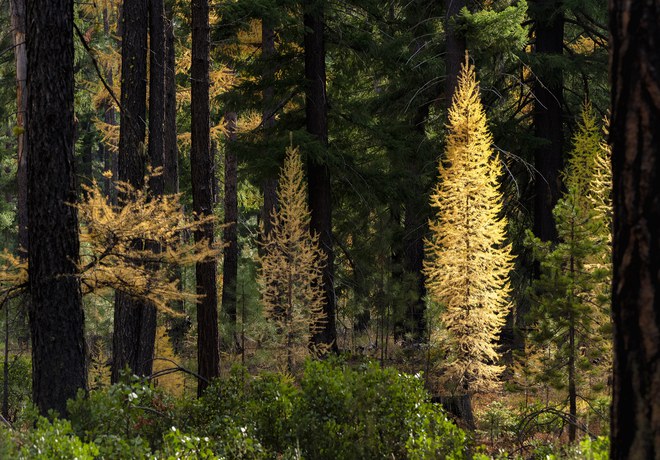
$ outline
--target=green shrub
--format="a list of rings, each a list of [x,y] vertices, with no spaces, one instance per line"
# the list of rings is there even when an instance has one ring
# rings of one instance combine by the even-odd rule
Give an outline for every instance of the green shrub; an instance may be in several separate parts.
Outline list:
[[[139,380],[118,384],[106,389],[80,395],[68,405],[71,421],[39,419],[37,428],[30,430],[15,444],[7,434],[9,447],[0,452],[5,457],[16,458],[14,445],[21,445],[20,458],[55,459],[59,458],[138,460],[166,459],[297,460],[302,458],[344,460],[389,458],[423,460],[464,458],[465,434],[450,422],[440,408],[430,403],[420,378],[370,364],[354,369],[336,362],[309,362],[298,387],[290,376],[268,374],[251,378],[244,369],[235,369],[228,378],[214,382],[200,399],[182,400],[177,408],[166,402],[159,391]]]
[[[107,458],[144,458],[151,449],[159,446],[163,435],[172,425],[172,408],[164,394],[145,382],[134,377],[128,383],[122,382],[101,390],[93,391],[86,395],[81,391],[76,399],[68,402],[69,415],[74,432],[87,442],[93,442],[99,446]]]
[[[213,452],[210,447],[210,443],[209,438],[191,435],[187,435],[183,433],[173,426],[170,431],[164,435],[162,448],[157,458],[171,460],[210,460],[219,458]]]
[[[11,432],[4,424],[0,424],[0,459],[7,459],[16,458],[18,455],[17,448]]]
[[[56,419],[52,423],[45,418],[40,418],[35,429],[28,433],[20,452],[19,458],[28,460],[68,460],[72,459],[85,460],[93,460],[99,453],[98,447],[92,443],[85,443],[73,433],[70,422]]]
[[[298,434],[304,457],[318,459],[348,459],[405,458],[426,459],[461,458],[466,436],[448,420],[440,409],[426,401],[428,397],[421,378],[400,373],[392,368],[381,369],[377,364],[370,364],[356,370],[328,362],[311,362],[307,365],[301,384],[302,394],[295,412]]]
[[[8,390],[8,420],[12,422],[16,420],[23,410],[30,405],[31,391],[31,363],[30,359],[15,354],[9,361]],[[0,371],[0,393],[1,393],[4,386],[4,373]],[[0,400],[3,396],[0,394]]]

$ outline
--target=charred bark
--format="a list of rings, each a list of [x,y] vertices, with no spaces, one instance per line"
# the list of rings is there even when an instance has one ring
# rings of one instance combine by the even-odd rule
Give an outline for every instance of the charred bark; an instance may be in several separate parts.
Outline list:
[[[226,123],[228,135],[225,145],[224,178],[224,207],[225,211],[223,237],[224,248],[223,271],[222,308],[228,322],[228,328],[227,348],[235,350],[240,348],[236,334],[237,320],[237,291],[238,257],[239,256],[237,227],[238,223],[237,179],[238,161],[234,146],[237,116],[235,112],[229,112],[226,116]]]
[[[147,0],[125,0],[123,4],[122,21],[121,118],[118,163],[118,179],[138,188],[143,187],[147,161],[147,152],[145,147],[146,117],[147,45],[147,29],[148,7]],[[135,299],[123,292],[117,290],[115,298],[113,341],[113,357],[111,369],[111,382],[118,382],[122,371],[127,368],[136,375],[151,375],[155,339],[156,315],[155,307]],[[145,243],[136,241],[137,246]]]
[[[191,108],[192,112],[191,129],[192,140],[191,153],[191,164],[193,211],[199,216],[211,215],[213,211],[213,163],[210,152],[209,73],[209,53],[210,41],[208,0],[192,0],[192,42],[191,89],[192,95]],[[216,260],[213,258],[196,264],[196,278],[197,294],[203,297],[197,307],[198,337],[198,373],[207,381],[219,376],[219,340],[217,307]],[[209,222],[194,234],[195,241],[205,240],[212,245],[214,237],[214,226]],[[198,395],[202,394],[207,385],[206,381],[200,379],[198,385]]]
[[[75,397],[79,389],[87,390],[87,375],[84,339],[84,319],[78,270],[79,246],[77,210],[70,204],[76,201],[74,165],[74,78],[73,0],[29,0],[27,4],[27,44],[28,66],[31,70],[27,76],[30,149],[27,165],[27,199],[28,221],[29,290],[31,298],[29,314],[32,344],[32,365],[33,401],[43,416],[52,408],[65,417],[67,400]]]
[[[656,0],[641,2],[610,0],[610,11],[612,115],[610,129],[612,154],[614,218],[613,233],[613,278],[612,301],[614,325],[614,367],[611,439],[611,459],[660,459],[660,349],[660,224],[660,69],[660,55],[658,51],[658,37],[660,33],[660,2]]]
[[[314,343],[328,345],[333,352],[338,352],[336,329],[336,301],[334,289],[334,257],[332,235],[332,206],[331,183],[327,152],[328,136],[326,87],[326,78],[323,1],[316,1],[307,4],[304,16],[305,33],[304,37],[306,89],[305,108],[307,132],[317,138],[323,152],[321,155],[310,155],[307,168],[311,218],[310,227],[312,231],[319,235],[319,244],[327,259],[322,275],[324,295],[324,305],[325,321],[320,332],[314,335],[312,339]]]

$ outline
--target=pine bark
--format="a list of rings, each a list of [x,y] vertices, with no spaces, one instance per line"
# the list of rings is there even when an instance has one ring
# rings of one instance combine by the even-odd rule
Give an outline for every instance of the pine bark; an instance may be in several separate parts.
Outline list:
[[[29,290],[31,298],[29,315],[32,343],[33,401],[45,416],[51,408],[66,416],[66,400],[75,397],[79,389],[87,389],[86,360],[84,338],[84,318],[78,274],[79,246],[77,210],[70,204],[76,201],[74,165],[74,77],[73,0],[29,0],[27,4],[27,44],[28,66],[32,71],[27,75],[30,149],[27,166],[27,200],[28,218],[31,223],[28,228]]]
[[[211,215],[213,211],[213,164],[210,152],[209,109],[209,49],[210,45],[209,28],[209,9],[208,0],[192,0],[192,44],[191,87],[192,95],[191,108],[192,112],[191,129],[192,140],[191,153],[191,165],[193,209],[198,216]],[[215,258],[196,264],[196,291],[202,298],[197,307],[198,337],[198,373],[207,380],[217,377],[219,373],[219,343],[216,274],[216,260]],[[207,240],[211,244],[214,238],[214,225],[210,223],[194,233],[195,241]],[[202,394],[207,385],[201,378],[198,383],[198,395]]]
[[[145,140],[147,60],[147,29],[148,7],[147,0],[125,0],[123,4],[122,21],[121,118],[118,163],[118,172],[119,180],[127,182],[137,189],[143,187],[146,169],[147,155]],[[127,367],[136,375],[151,375],[155,338],[156,316],[154,307],[131,297],[123,292],[117,290],[115,298],[113,341],[113,357],[111,369],[111,382],[118,382],[122,371]],[[135,245],[145,244],[136,240]]]
[[[226,124],[228,135],[225,145],[224,178],[224,220],[223,241],[224,245],[223,271],[222,308],[228,322],[228,332],[227,347],[231,349],[238,349],[238,341],[236,336],[237,318],[237,286],[238,264],[238,234],[237,230],[238,214],[237,187],[237,178],[238,160],[235,150],[235,136],[237,116],[235,112],[228,112],[226,116]]]
[[[660,314],[660,283],[658,277],[660,270],[660,133],[660,55],[657,50],[660,33],[660,2],[656,0],[637,2],[610,0],[610,69],[612,93],[612,112],[610,130],[612,153],[614,217],[613,234],[613,261],[614,273],[612,295],[614,330],[614,368],[611,437],[611,459],[660,459]]]
[[[531,8],[534,19],[535,43],[535,52],[541,63],[534,71],[537,79],[534,86],[535,104],[533,118],[536,136],[545,142],[537,148],[534,154],[534,161],[536,170],[533,232],[541,241],[557,241],[557,233],[552,212],[562,192],[561,177],[560,172],[563,167],[563,72],[559,66],[551,65],[551,59],[563,55],[564,25],[564,17],[562,9],[562,0],[536,0]]]
[[[327,259],[323,270],[324,306],[325,322],[321,331],[312,337],[313,343],[329,345],[333,352],[338,351],[336,329],[336,301],[334,289],[334,257],[332,235],[332,205],[330,172],[327,160],[328,131],[327,114],[325,50],[324,34],[324,0],[307,3],[304,15],[305,36],[304,34],[306,93],[306,101],[305,108],[307,132],[317,138],[323,150],[324,159],[311,154],[307,169],[311,218],[310,227],[312,231],[319,235],[319,244]]]

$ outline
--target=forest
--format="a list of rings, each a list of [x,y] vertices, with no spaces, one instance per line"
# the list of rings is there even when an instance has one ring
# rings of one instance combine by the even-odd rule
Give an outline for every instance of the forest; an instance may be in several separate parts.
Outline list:
[[[0,459],[647,459],[660,457],[660,175],[660,0],[385,0],[6,0],[0,9],[0,360]]]

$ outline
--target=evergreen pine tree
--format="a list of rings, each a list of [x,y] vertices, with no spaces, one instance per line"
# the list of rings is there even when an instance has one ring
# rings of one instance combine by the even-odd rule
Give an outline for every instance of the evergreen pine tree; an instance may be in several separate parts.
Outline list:
[[[307,192],[303,177],[303,168],[298,149],[289,148],[280,175],[277,196],[280,207],[271,214],[272,229],[269,234],[263,235],[263,254],[260,258],[259,284],[265,309],[276,328],[276,340],[278,347],[285,351],[287,371],[292,371],[297,360],[311,351],[318,353],[324,351],[317,348],[310,348],[313,335],[319,331],[325,320],[323,309],[323,300],[322,267],[325,262],[324,253],[320,248],[318,235],[310,233],[310,214],[307,204]]]
[[[530,234],[530,241],[536,258],[540,263],[540,278],[534,282],[531,322],[534,326],[531,336],[532,342],[537,351],[542,350],[541,366],[536,373],[539,380],[566,394],[569,415],[572,422],[569,426],[569,440],[575,440],[576,432],[578,399],[592,400],[604,383],[603,375],[607,375],[610,364],[608,359],[610,322],[609,311],[611,272],[611,213],[610,209],[611,177],[608,149],[603,146],[602,138],[591,108],[586,104],[573,141],[573,149],[564,172],[564,180],[567,190],[554,209],[553,213],[559,238],[559,243],[544,242]]]
[[[498,179],[502,171],[498,158],[491,150],[492,137],[488,130],[486,116],[481,102],[474,67],[469,64],[466,56],[449,113],[448,133],[444,160],[439,165],[440,181],[431,197],[431,204],[436,210],[435,218],[430,221],[431,236],[427,243],[425,268],[429,298],[445,306],[441,319],[447,331],[447,340],[442,344],[447,359],[443,366],[443,378],[452,392],[466,396],[468,405],[472,394],[488,390],[494,387],[503,368],[497,364],[498,358],[496,343],[509,307],[509,274],[513,266],[510,246],[505,241],[506,220],[501,217],[502,197],[498,189]]]

